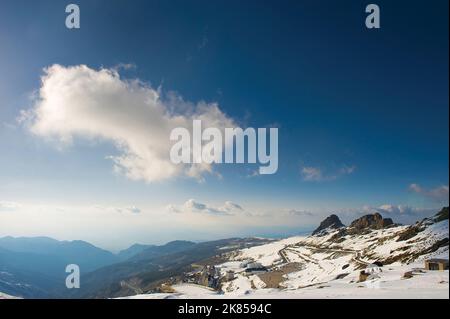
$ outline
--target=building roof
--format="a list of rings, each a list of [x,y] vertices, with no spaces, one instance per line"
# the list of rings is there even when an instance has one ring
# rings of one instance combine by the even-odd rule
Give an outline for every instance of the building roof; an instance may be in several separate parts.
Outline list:
[[[426,262],[441,263],[447,263],[450,261],[447,259],[427,259]]]
[[[263,268],[263,267],[261,263],[253,262],[254,263],[249,263],[247,266],[248,269],[253,268]]]

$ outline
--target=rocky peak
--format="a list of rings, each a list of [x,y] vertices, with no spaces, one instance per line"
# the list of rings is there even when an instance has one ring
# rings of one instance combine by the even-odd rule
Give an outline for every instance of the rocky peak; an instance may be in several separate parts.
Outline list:
[[[382,215],[377,212],[376,213],[363,216],[355,220],[350,224],[350,228],[353,228],[357,230],[361,230],[369,228],[372,229],[381,229],[394,224],[391,218],[383,218]]]
[[[316,235],[322,233],[324,230],[329,229],[337,229],[343,227],[345,227],[344,226],[337,215],[332,214],[322,221],[319,226],[312,234],[312,235]]]

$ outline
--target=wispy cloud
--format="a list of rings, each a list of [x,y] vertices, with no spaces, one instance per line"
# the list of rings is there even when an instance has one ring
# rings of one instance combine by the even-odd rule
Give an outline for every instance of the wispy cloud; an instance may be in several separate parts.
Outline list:
[[[135,70],[137,68],[136,64],[132,63],[120,63],[111,68],[112,69],[118,72],[121,70]]]
[[[107,211],[114,212],[122,214],[138,214],[142,212],[143,211],[139,208],[135,206],[126,206],[122,207],[108,206],[95,205],[94,208],[101,211]]]
[[[443,185],[432,189],[428,189],[424,188],[417,184],[414,183],[409,185],[409,190],[415,193],[419,194],[423,196],[431,199],[438,202],[442,202],[447,201],[448,203],[449,195],[449,186],[447,185]]]
[[[440,207],[415,207],[407,205],[389,204],[385,204],[377,206],[368,205],[358,208],[348,208],[336,209],[335,213],[345,221],[345,223],[349,223],[355,219],[367,214],[372,214],[376,212],[380,213],[383,217],[387,217],[392,218],[394,222],[399,223],[408,224],[413,223],[426,217],[431,217],[439,211]]]
[[[201,213],[211,215],[234,215],[239,214],[246,213],[240,205],[230,201],[226,201],[223,205],[219,206],[215,206],[209,205],[196,201],[193,199],[189,199],[183,204],[179,206],[172,204],[167,206],[166,208],[169,212],[180,213]]]
[[[300,217],[311,217],[315,215],[310,211],[306,210],[290,209],[286,211],[287,215],[291,216]]]
[[[252,178],[256,177],[261,176],[258,169],[254,170],[253,170],[249,172],[246,176],[246,178]]]
[[[8,201],[0,201],[0,211],[13,211],[21,207],[23,206],[20,203]]]
[[[301,174],[304,181],[320,182],[325,181],[332,181],[337,179],[343,176],[352,174],[356,168],[355,166],[343,166],[338,170],[334,172],[329,173],[325,173],[322,169],[318,167],[309,166],[305,166],[301,168]]]
[[[303,177],[303,180],[308,181],[319,181],[323,180],[323,174],[321,169],[314,167],[304,167],[301,169],[301,173]]]
[[[2,125],[4,127],[7,129],[12,130],[14,130],[18,127],[14,124],[12,124],[7,122],[3,122]]]
[[[420,218],[427,217],[433,215],[437,212],[437,208],[422,208],[414,207],[406,205],[399,205],[385,204],[375,208],[367,208],[367,211],[377,211],[383,214],[400,217],[401,216],[408,216]]]
[[[198,50],[200,50],[204,49],[207,45],[209,40],[207,36],[205,34],[202,38],[202,39],[198,46]]]

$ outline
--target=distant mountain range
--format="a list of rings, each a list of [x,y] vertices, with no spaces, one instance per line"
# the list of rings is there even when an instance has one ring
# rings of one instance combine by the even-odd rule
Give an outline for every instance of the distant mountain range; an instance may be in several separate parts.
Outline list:
[[[34,237],[30,238],[22,237],[19,238],[9,237],[0,238],[0,291],[8,294],[31,297],[47,297],[51,296],[58,290],[64,287],[66,274],[65,269],[68,264],[75,264],[79,265],[81,274],[87,273],[99,268],[120,261],[119,256],[115,255],[108,251],[101,249],[83,241],[60,241],[46,237]]]
[[[48,258],[52,259],[56,258],[67,264],[71,263],[78,264],[82,272],[89,272],[98,268],[118,261],[119,257],[111,252],[101,249],[87,242],[79,240],[73,241],[60,241],[46,237],[31,237],[33,238],[21,237],[17,238],[11,237],[0,238],[0,247],[15,253],[29,254],[38,255],[44,259]]]
[[[158,246],[154,245],[134,244],[133,245],[126,249],[121,250],[118,254],[118,256],[121,260],[125,260],[137,254],[146,249],[150,249]]]
[[[151,245],[134,245],[118,254],[123,257],[127,256],[130,261],[146,260],[158,257],[162,255],[180,252],[188,249],[196,245],[194,242],[177,240],[178,241],[173,241],[161,246]]]
[[[64,271],[68,264],[76,264],[80,267],[80,271],[83,276],[98,269],[106,266],[123,262],[131,258],[138,260],[153,258],[169,253],[174,253],[193,246],[196,243],[184,241],[175,241],[161,246],[136,244],[116,254],[104,250],[84,241],[60,241],[46,237],[22,237],[16,238],[7,236],[0,239],[0,291],[11,295],[34,298],[61,297],[66,296],[65,278],[68,274]]]

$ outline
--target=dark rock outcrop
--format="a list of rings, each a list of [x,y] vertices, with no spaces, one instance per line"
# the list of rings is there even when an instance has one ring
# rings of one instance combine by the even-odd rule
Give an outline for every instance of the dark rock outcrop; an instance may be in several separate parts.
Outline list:
[[[404,241],[406,241],[416,236],[421,232],[426,229],[426,225],[425,227],[422,223],[417,223],[414,225],[410,226],[399,234],[399,236],[397,240],[397,242]]]
[[[337,215],[332,214],[320,223],[319,227],[312,233],[312,235],[316,235],[322,233],[324,230],[329,229],[337,229],[343,227],[345,227],[344,226]]]
[[[389,226],[394,224],[391,218],[384,218],[378,213],[373,213],[375,214],[371,214],[363,216],[355,220],[350,224],[350,228],[353,228],[357,230],[372,229],[381,229]]]
[[[436,214],[433,218],[435,222],[439,222],[444,220],[448,220],[449,218],[449,207],[444,207],[440,212]]]

